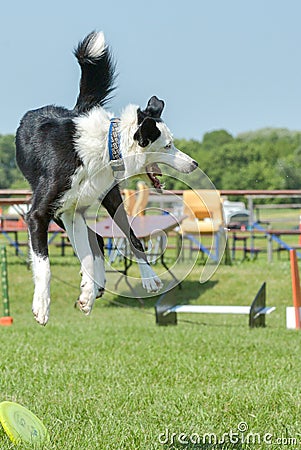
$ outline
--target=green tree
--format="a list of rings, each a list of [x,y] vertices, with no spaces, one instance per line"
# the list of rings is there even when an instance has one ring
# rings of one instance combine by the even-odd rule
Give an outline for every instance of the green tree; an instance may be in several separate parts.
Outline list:
[[[0,135],[0,188],[2,189],[18,187],[20,188],[24,188],[28,187],[28,185],[21,173],[16,164],[15,155],[15,141],[14,135]]]
[[[225,130],[216,130],[205,134],[202,142],[195,140],[175,139],[175,146],[189,155],[199,163],[199,167],[208,177],[217,189],[301,189],[301,132],[282,129],[267,128],[242,134],[234,137]],[[13,135],[0,135],[0,188],[27,188],[28,185],[15,163],[15,147]],[[164,173],[168,173],[163,179],[167,189],[207,188],[208,181],[199,170],[187,176],[182,177],[175,171],[170,174],[167,169],[162,167]]]
[[[215,149],[220,147],[223,145],[233,141],[234,139],[232,135],[230,134],[225,130],[214,130],[216,131],[209,132],[204,134],[203,141],[202,143],[205,149]]]

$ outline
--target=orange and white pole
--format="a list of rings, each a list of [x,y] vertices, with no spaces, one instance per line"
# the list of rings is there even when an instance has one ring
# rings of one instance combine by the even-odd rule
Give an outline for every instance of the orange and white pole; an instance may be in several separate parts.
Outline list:
[[[287,328],[301,329],[300,317],[301,299],[301,294],[299,273],[298,262],[296,254],[296,250],[292,249],[290,252],[291,274],[292,284],[293,307],[287,308]],[[293,319],[294,316],[294,321]]]
[[[4,316],[0,318],[0,326],[5,325],[5,326],[10,325],[12,325],[13,321],[13,319],[10,315],[9,310],[9,303],[8,286],[7,263],[6,251],[6,247],[5,246],[1,246],[0,250],[1,266],[1,278],[2,290],[3,300]]]
[[[299,245],[301,245],[301,212],[300,210],[299,221],[299,229],[300,233],[299,236]]]

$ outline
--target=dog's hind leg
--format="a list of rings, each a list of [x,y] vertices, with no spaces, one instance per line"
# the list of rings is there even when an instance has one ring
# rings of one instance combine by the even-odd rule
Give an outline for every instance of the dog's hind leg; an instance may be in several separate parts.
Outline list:
[[[126,236],[130,244],[131,249],[137,259],[141,276],[143,287],[149,292],[158,292],[163,286],[163,285],[160,279],[151,268],[147,260],[142,244],[135,234],[129,223],[123,204],[123,201],[118,186],[114,186],[108,194],[103,198],[102,203],[116,223]]]
[[[50,278],[51,278],[49,257],[48,253],[47,232],[50,220],[50,216],[46,205],[39,205],[39,209],[36,206],[34,201],[33,205],[26,218],[29,232],[29,244],[32,262],[33,277],[35,286],[32,306],[32,310],[36,320],[42,325],[46,325],[49,319],[50,299]]]
[[[78,300],[78,304],[80,308],[85,314],[89,314],[91,312],[96,296],[94,282],[94,259],[92,250],[90,246],[88,231],[88,229],[83,215],[78,212],[65,212],[60,216],[63,222],[68,236],[75,252],[81,263],[81,270],[82,278],[80,286],[81,292]]]

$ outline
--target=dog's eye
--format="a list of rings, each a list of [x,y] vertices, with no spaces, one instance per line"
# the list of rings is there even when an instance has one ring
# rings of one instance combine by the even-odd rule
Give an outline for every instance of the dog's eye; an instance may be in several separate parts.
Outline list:
[[[171,149],[172,145],[172,144],[170,141],[164,148],[167,150]]]

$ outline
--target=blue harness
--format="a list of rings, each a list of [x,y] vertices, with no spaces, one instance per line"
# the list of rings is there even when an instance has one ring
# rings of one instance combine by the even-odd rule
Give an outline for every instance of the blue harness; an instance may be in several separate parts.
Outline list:
[[[110,160],[110,164],[113,172],[114,177],[117,179],[121,179],[124,177],[125,167],[124,163],[120,149],[120,137],[119,128],[120,118],[111,118],[108,136],[108,147]]]

